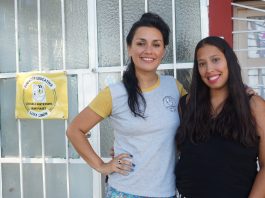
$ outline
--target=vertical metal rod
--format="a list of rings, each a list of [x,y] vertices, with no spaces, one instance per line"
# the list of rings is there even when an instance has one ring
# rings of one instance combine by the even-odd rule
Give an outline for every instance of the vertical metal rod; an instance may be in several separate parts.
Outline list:
[[[37,19],[38,33],[38,58],[39,70],[41,73],[42,69],[42,59],[41,61],[42,55],[41,40],[41,15],[40,0],[37,0],[37,17],[38,21]]]
[[[123,25],[122,12],[122,0],[119,0],[119,25],[120,23],[119,27],[120,41],[120,57],[121,70],[120,72],[122,77],[123,71],[124,58],[123,53],[123,27],[122,23]]]
[[[61,0],[61,8],[62,30],[62,48],[63,66],[63,71],[66,71],[66,56],[65,49],[66,37],[65,14],[65,1],[63,0]],[[69,170],[69,152],[68,143],[68,139],[65,134],[65,143],[66,161],[66,182],[67,194],[67,198],[70,198],[70,187]],[[66,119],[64,123],[65,127],[65,131],[67,130],[67,126],[68,126],[67,120]]]
[[[208,36],[209,34],[209,26],[208,9],[209,4],[208,0],[200,0],[200,8],[201,24],[201,38],[204,38]]]
[[[172,29],[173,45],[173,62],[174,74],[174,78],[178,79],[177,78],[176,65],[176,52],[177,54],[176,49],[176,23],[175,25],[176,21],[176,17],[175,4],[175,0],[172,0]]]
[[[45,120],[41,119],[41,137],[42,153],[42,170],[43,178],[42,176],[43,180],[43,197],[46,198],[46,175],[45,160],[45,145],[44,130],[44,121]]]
[[[22,147],[21,130],[21,120],[19,119],[17,120],[18,136],[18,141],[19,153],[19,167],[20,185],[20,192],[21,198],[24,198],[23,175],[23,171],[22,154]],[[15,38],[16,56],[16,73],[19,73],[19,53],[18,36],[18,0],[14,0],[15,19]]]
[[[65,135],[65,142],[66,158],[66,177],[67,193],[67,198],[70,198],[70,181],[69,177],[70,179],[69,174],[69,150],[68,143],[68,139]],[[68,126],[67,120],[65,120],[65,131],[67,130],[67,126]]]
[[[66,37],[65,34],[66,36],[65,21],[65,1],[63,0],[61,0],[61,10],[62,26],[62,49],[63,65],[63,70],[66,71],[66,63],[65,48]]]
[[[43,197],[46,198],[46,176],[45,159],[45,148],[44,131],[44,122],[42,118],[41,121],[41,139],[42,157],[42,169],[43,191]],[[42,70],[42,53],[41,36],[41,9],[40,0],[37,0],[37,6],[38,24],[38,54],[39,62],[38,60],[39,68],[40,73]]]
[[[20,177],[20,184],[21,198],[25,197],[24,196],[24,192],[23,177],[23,170],[22,155],[22,146],[21,131],[21,121],[22,120],[18,119],[18,131],[19,147],[19,161]]]
[[[14,0],[14,4],[15,16],[15,39],[16,55],[16,71],[18,74],[19,70],[19,55],[18,40],[18,5],[17,1],[19,0]]]

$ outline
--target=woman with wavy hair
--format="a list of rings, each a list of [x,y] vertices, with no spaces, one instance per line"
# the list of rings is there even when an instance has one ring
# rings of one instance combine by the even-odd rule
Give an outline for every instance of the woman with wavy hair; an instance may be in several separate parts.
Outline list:
[[[180,154],[179,161],[176,166],[176,181],[177,187],[182,197],[195,198],[245,198],[249,197],[254,198],[265,198],[265,103],[263,99],[256,95],[248,95],[245,90],[241,75],[241,70],[236,56],[234,52],[224,39],[218,37],[210,36],[200,41],[197,45],[195,51],[193,73],[190,92],[188,96],[182,97],[180,101],[181,117],[181,123],[178,129],[176,138],[178,150]],[[259,168],[257,165],[258,160]]]
[[[169,42],[169,36],[170,30],[168,26],[161,17],[153,13],[145,13],[131,28],[126,39],[130,61],[125,72],[124,72],[122,81],[109,86],[100,92],[92,102],[72,121],[67,131],[67,136],[78,152],[90,166],[99,172],[109,176],[106,197],[110,198],[123,197],[129,198],[156,197],[162,198],[175,197],[176,190],[174,173],[176,154],[174,137],[179,124],[178,103],[180,96],[185,92],[182,86],[171,76],[161,76],[157,75],[157,69],[161,62],[165,54],[165,49]],[[85,135],[90,129],[102,120],[108,117],[114,129],[114,150],[115,156],[108,162],[104,162],[95,152],[86,138]]]

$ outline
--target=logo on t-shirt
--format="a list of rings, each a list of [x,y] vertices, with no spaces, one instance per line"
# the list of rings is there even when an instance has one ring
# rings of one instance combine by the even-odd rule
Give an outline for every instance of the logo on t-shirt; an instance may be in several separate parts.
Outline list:
[[[178,111],[177,104],[177,100],[171,96],[165,96],[163,99],[163,103],[164,107],[168,109],[172,112],[174,112]]]

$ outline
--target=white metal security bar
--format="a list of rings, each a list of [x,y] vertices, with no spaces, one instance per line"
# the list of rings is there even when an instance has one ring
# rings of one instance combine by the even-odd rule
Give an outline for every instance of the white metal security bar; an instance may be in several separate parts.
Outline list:
[[[263,9],[256,8],[252,6],[249,6],[241,4],[235,3],[231,3],[232,6],[238,6],[236,7],[246,8],[252,10],[261,12],[265,12],[265,10]]]
[[[98,67],[98,53],[97,49],[98,45],[97,40],[97,25],[96,4],[96,0],[87,0],[88,19],[87,20],[88,25],[89,55],[89,69],[66,69],[65,50],[65,38],[66,40],[65,31],[65,0],[60,0],[61,8],[62,45],[63,71],[66,71],[68,75],[76,74],[78,81],[78,96],[79,112],[83,109],[89,99],[95,96],[82,90],[87,90],[87,85],[82,82],[89,80],[87,76],[92,74],[96,74],[92,82],[98,82],[98,73],[107,72],[120,72],[121,76],[125,67],[124,63],[123,46],[122,20],[123,22],[122,13],[122,0],[119,0],[119,6],[120,36],[119,34],[120,42],[120,65],[112,67]],[[1,165],[5,163],[11,163],[19,164],[20,190],[20,198],[24,198],[23,166],[23,164],[42,164],[43,197],[46,198],[47,191],[46,190],[46,164],[66,164],[67,194],[67,198],[70,198],[69,164],[86,164],[82,159],[69,159],[68,141],[66,136],[65,139],[65,143],[66,159],[45,157],[44,130],[43,119],[41,122],[41,149],[42,147],[41,157],[32,158],[24,157],[22,155],[21,123],[19,119],[17,121],[18,125],[17,126],[19,149],[19,157],[10,157],[0,158],[0,175],[2,176],[2,173]],[[176,19],[175,4],[175,0],[172,0],[173,49],[173,64],[162,64],[159,68],[159,70],[174,69],[174,75],[176,78],[176,69],[183,69],[192,68],[192,63],[177,63],[176,58],[175,17]],[[14,0],[15,23],[14,21],[15,30],[16,66],[16,73],[0,73],[0,79],[15,78],[16,74],[20,72],[19,57],[18,24],[19,20],[18,15],[18,0]],[[201,37],[204,37],[208,35],[208,7],[209,3],[208,0],[200,0],[201,18]],[[41,42],[42,38],[41,31],[41,1],[37,0],[37,4],[36,11],[37,9],[38,43],[39,72],[43,71],[42,64],[42,53]],[[93,197],[101,198],[101,176],[95,170],[93,173]],[[100,153],[100,141],[99,130],[98,126],[93,129],[93,134],[90,139],[97,152]],[[0,179],[0,198],[3,198],[2,189],[2,177]],[[148,0],[145,0],[145,11],[148,12]],[[47,72],[57,72],[62,70],[53,70]],[[67,127],[67,121],[65,121],[65,131]],[[96,83],[95,86],[97,90],[98,83]]]
[[[19,157],[6,157],[4,158],[0,157],[0,198],[4,197],[3,196],[2,175],[2,168],[1,164],[7,163],[10,164],[14,163],[19,165],[20,191],[20,197],[24,198],[23,166],[23,164],[29,163],[32,164],[42,164],[43,190],[43,197],[46,198],[46,169],[45,164],[55,163],[58,164],[66,164],[66,169],[67,198],[70,198],[69,166],[69,164],[85,164],[84,160],[80,159],[69,159],[68,139],[65,136],[65,141],[66,159],[56,158],[46,158],[45,155],[44,132],[44,127],[43,120],[41,120],[41,146],[42,150],[41,154],[42,158],[28,158],[22,156],[22,145],[21,126],[21,122],[18,118],[17,122]],[[49,71],[51,73],[61,71],[67,71],[67,74],[75,74],[79,77],[84,75],[91,74],[90,69],[66,70],[65,57],[65,15],[64,0],[61,0],[61,9],[62,31],[62,46],[63,70],[59,70]],[[18,15],[18,0],[14,0],[14,18],[15,16],[14,24],[15,30],[14,34],[15,39],[16,65],[16,73],[4,73],[0,73],[0,79],[16,78],[16,74],[20,72],[19,58],[19,54],[18,29],[18,24],[19,20]],[[42,70],[42,63],[41,56],[42,58],[41,43],[41,7],[40,0],[38,0],[36,10],[37,10],[38,42],[38,57],[39,61],[38,63],[40,73]],[[92,29],[89,25],[89,48],[96,49],[94,45],[96,41],[96,26],[94,25]],[[89,55],[90,65],[96,65],[97,55],[94,50],[89,50],[90,54]],[[89,9],[89,13],[96,15],[95,6],[97,1],[92,1],[88,0],[87,5]],[[91,20],[96,19],[89,15],[88,22],[91,26]],[[67,120],[65,120],[65,131],[67,127]],[[80,95],[86,95],[86,93],[80,93]],[[84,103],[82,105],[79,110],[84,107]],[[0,148],[0,154],[2,153],[1,146]],[[83,98],[87,98],[87,96],[83,96]],[[81,96],[78,98],[82,98]]]
[[[265,9],[258,8],[250,5],[246,5],[238,3],[231,3],[232,6],[239,8],[243,8],[254,11],[265,13]],[[237,21],[256,22],[265,22],[265,20],[259,19],[254,19],[238,17],[232,17],[232,20]],[[237,34],[254,33],[261,33],[265,31],[263,30],[235,30],[231,33],[233,34]],[[252,51],[258,51],[265,50],[265,48],[263,47],[253,47],[251,48],[247,48],[243,49],[243,48],[238,49],[234,49],[235,52],[240,52],[247,51],[245,52]],[[257,69],[259,74],[258,75],[262,75],[261,70],[261,69],[265,69],[265,65],[261,66],[252,65],[248,66],[244,69]],[[265,97],[264,92],[264,88],[265,86],[263,81],[263,84],[260,84],[260,81],[254,88],[259,89],[262,97]],[[259,76],[260,80],[262,78]]]

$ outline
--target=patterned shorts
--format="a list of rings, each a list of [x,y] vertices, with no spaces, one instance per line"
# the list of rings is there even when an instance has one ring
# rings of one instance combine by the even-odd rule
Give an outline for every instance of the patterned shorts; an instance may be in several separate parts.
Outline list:
[[[107,185],[106,190],[106,198],[153,198],[151,197],[147,197],[134,195],[122,192],[119,191],[114,188],[110,187],[112,186]],[[173,197],[162,197],[165,198],[175,198],[175,196],[171,196]]]

